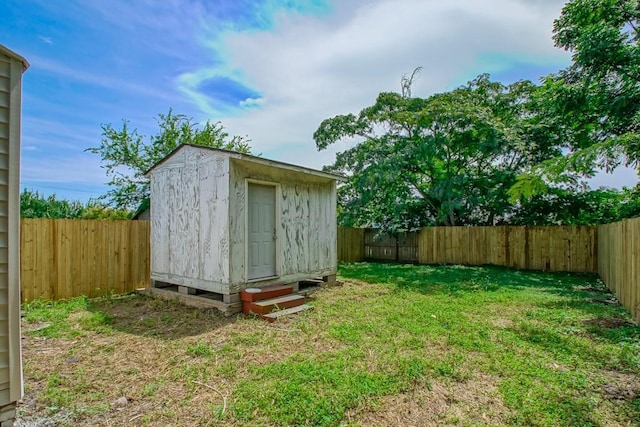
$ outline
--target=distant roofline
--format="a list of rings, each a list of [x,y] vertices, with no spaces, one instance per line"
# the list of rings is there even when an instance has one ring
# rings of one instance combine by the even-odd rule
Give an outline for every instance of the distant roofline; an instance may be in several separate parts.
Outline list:
[[[292,164],[274,160],[267,159],[253,155],[229,150],[192,144],[182,144],[177,147],[166,156],[151,167],[144,175],[146,176],[151,172],[184,147],[190,146],[189,147],[228,154],[232,158],[269,166],[273,166],[298,172],[306,173],[324,178],[342,181],[346,180],[345,176],[340,175]]]
[[[23,66],[23,72],[27,70],[28,69],[30,65],[28,61],[23,57],[19,55],[5,46],[1,44],[0,45],[0,54],[3,54],[11,58],[19,61],[22,62]]]

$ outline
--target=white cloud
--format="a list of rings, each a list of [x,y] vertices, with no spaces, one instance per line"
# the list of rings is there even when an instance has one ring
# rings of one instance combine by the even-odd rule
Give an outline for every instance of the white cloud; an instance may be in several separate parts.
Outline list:
[[[157,88],[142,82],[137,82],[127,79],[114,78],[109,73],[97,73],[95,70],[91,71],[84,71],[75,67],[61,63],[57,61],[43,57],[34,55],[30,55],[29,59],[33,68],[55,74],[64,78],[100,87],[112,91],[126,91],[166,101],[171,101],[177,98],[172,94],[161,88]]]
[[[221,118],[231,132],[251,136],[256,152],[262,152],[265,156],[318,168],[333,161],[333,152],[345,146],[321,153],[316,152],[312,135],[322,120],[338,114],[356,112],[373,103],[380,91],[398,91],[401,76],[419,66],[424,68],[414,87],[414,95],[423,96],[464,84],[465,80],[483,72],[498,72],[515,64],[548,65],[562,67],[569,61],[566,53],[552,46],[552,21],[559,15],[563,1],[534,2],[513,0],[480,1],[470,0],[437,1],[433,0],[380,0],[368,2],[347,2],[336,6],[334,15],[328,18],[283,13],[277,18],[275,30],[243,33],[227,32],[219,39],[226,62],[223,70],[218,66],[215,72],[242,73],[244,83],[263,95],[261,108],[246,109]],[[210,109],[202,109],[207,114],[221,113]],[[199,94],[192,94],[198,105]]]
[[[264,98],[247,98],[239,104],[241,108],[249,108],[264,107],[266,104]]]
[[[356,112],[373,103],[380,91],[399,91],[401,76],[422,65],[423,69],[412,90],[415,97],[455,88],[482,72],[499,73],[522,65],[557,70],[568,64],[569,54],[552,46],[552,25],[566,0],[334,0],[329,13],[298,13],[282,7],[285,2],[270,0],[260,7],[247,1],[247,7],[260,9],[256,22],[270,29],[259,30],[233,21],[234,15],[221,13],[224,2],[213,4],[205,0],[128,1],[90,2],[75,0],[63,12],[50,2],[42,2],[52,16],[73,15],[79,33],[67,47],[58,34],[48,50],[27,55],[33,67],[25,78],[23,134],[23,176],[26,181],[101,184],[107,180],[96,156],[81,151],[100,141],[100,123],[120,124],[119,118],[126,118],[145,135],[157,131],[154,115],[171,107],[198,120],[222,120],[230,133],[250,136],[255,152],[274,159],[319,168],[334,161],[335,152],[346,149],[352,142],[341,142],[324,151],[317,152],[312,136],[322,120],[338,114]],[[236,110],[220,104],[201,91],[201,83],[213,77],[227,77],[254,90],[258,95],[240,102]],[[85,83],[82,92],[63,97],[49,79],[53,76],[64,90],[68,82]],[[62,48],[79,61],[47,52]],[[50,37],[27,35],[41,45],[53,41]],[[94,64],[91,59],[94,52],[107,60]],[[55,95],[47,95],[48,91],[35,89],[47,85]],[[628,173],[620,179],[632,179]]]
[[[21,180],[25,182],[32,183],[36,182],[43,183],[64,183],[71,184],[76,183],[100,185],[108,182],[104,170],[100,168],[100,161],[99,157],[88,153],[84,153],[73,155],[66,153],[61,155],[52,155],[45,157],[31,157],[23,156],[21,170]]]

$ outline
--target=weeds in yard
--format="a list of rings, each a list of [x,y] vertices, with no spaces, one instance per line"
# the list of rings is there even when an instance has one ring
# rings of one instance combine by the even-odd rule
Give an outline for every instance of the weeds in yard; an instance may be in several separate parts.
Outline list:
[[[130,424],[145,425],[396,425],[400,424],[433,425],[628,425],[640,420],[640,327],[630,324],[628,315],[621,307],[593,302],[609,295],[595,276],[528,272],[486,267],[441,267],[359,263],[340,266],[342,286],[322,289],[315,294],[314,310],[272,327],[258,319],[240,316],[232,318],[137,296],[96,300],[78,299],[62,303],[32,303],[25,306],[25,369],[28,394],[45,403],[50,413],[72,414],[70,425]],[[124,395],[131,401],[125,408],[113,409],[109,403]]]
[[[209,346],[203,343],[199,343],[192,345],[188,346],[186,351],[188,355],[195,356],[209,356],[213,354],[213,349]]]

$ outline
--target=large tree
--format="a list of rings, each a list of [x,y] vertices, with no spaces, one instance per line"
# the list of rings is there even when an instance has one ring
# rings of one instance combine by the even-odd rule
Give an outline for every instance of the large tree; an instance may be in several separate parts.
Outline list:
[[[64,219],[81,218],[84,208],[83,203],[76,201],[71,201],[60,199],[54,194],[47,196],[43,195],[36,191],[24,189],[20,194],[20,214],[22,218],[37,218]]]
[[[509,219],[510,224],[515,225],[598,225],[617,221],[640,215],[640,201],[636,191],[626,188],[622,190],[608,189],[602,189],[583,191],[575,191],[564,188],[550,188],[546,193],[533,196],[518,203]]]
[[[545,110],[548,117],[554,117],[564,148],[563,154],[533,167],[527,174],[523,174],[512,191],[514,198],[543,193],[555,184],[576,185],[568,177],[567,172],[576,172],[587,177],[591,176],[599,169],[611,170],[621,164],[637,167],[640,156],[640,48],[639,44],[640,4],[639,0],[571,0],[564,7],[560,17],[554,22],[554,40],[557,47],[565,49],[572,53],[572,64],[567,68],[544,78],[542,91],[545,95]]]
[[[129,219],[131,216],[131,212],[126,210],[107,207],[95,200],[90,200],[85,204],[78,201],[71,201],[59,198],[54,194],[47,196],[43,195],[36,191],[25,189],[20,194],[20,212],[21,218],[73,219],[97,219],[106,220]]]
[[[350,114],[337,116],[323,121],[313,136],[320,150],[341,139],[356,138],[360,140],[354,147],[338,154],[335,163],[326,169],[348,175],[349,181],[339,189],[339,223],[348,226],[379,226],[390,232],[414,229],[426,225],[496,224],[504,221],[512,207],[507,193],[519,172],[546,159],[559,155],[553,133],[548,132],[536,113],[538,90],[531,82],[523,81],[507,86],[491,81],[487,75],[482,75],[466,85],[450,92],[433,95],[427,98],[411,97],[410,86],[413,78],[403,78],[403,93],[381,93],[373,105],[362,110],[358,115]]]
[[[200,127],[185,115],[176,114],[170,109],[167,114],[158,114],[157,121],[159,129],[158,133],[146,138],[135,129],[131,129],[129,122],[124,120],[121,128],[117,129],[110,124],[102,124],[102,140],[100,146],[88,148],[87,151],[100,155],[102,159],[102,165],[110,179],[108,184],[111,188],[102,198],[112,207],[134,210],[150,195],[149,181],[143,174],[181,144],[192,144],[225,149],[246,153],[250,151],[249,139],[239,136],[230,136],[220,122],[215,123],[208,121]]]

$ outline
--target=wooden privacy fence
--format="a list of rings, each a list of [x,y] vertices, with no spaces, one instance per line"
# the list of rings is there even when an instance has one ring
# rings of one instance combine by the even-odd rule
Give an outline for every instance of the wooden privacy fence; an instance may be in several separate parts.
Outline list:
[[[526,269],[577,272],[598,272],[609,288],[616,293],[621,303],[631,311],[636,321],[640,323],[640,218],[596,227],[431,227],[422,229],[419,233],[408,233],[397,238],[375,237],[376,230],[338,228],[338,261],[354,262],[368,259],[413,262],[428,264],[457,264],[476,265],[491,264]],[[50,220],[46,219],[22,219],[21,224],[21,283],[22,301],[69,298],[81,295],[96,296],[110,292],[121,293],[148,285],[150,273],[149,221]]]
[[[425,227],[418,233],[403,233],[396,237],[386,235],[378,236],[376,230],[340,228],[338,235],[338,260],[350,262],[368,260],[411,262],[418,262],[422,264],[448,264],[481,265],[489,264],[527,269],[557,271],[582,272],[597,272],[597,227],[569,226],[539,227],[503,226],[499,227]],[[341,258],[341,254],[349,252],[349,258]]]
[[[337,260],[345,262],[356,262],[364,260],[364,235],[365,229],[359,228],[348,228],[338,227],[337,234]]]
[[[419,241],[419,262],[423,264],[448,264],[481,265],[489,264],[517,268],[545,271],[586,272],[597,272],[597,227],[577,226],[527,227],[521,226],[500,226],[498,227],[430,227],[421,229]]]
[[[21,290],[23,302],[38,299],[58,299],[69,298],[81,295],[96,296],[111,292],[124,293],[147,285],[150,277],[150,264],[149,221],[56,220],[44,219],[21,219]]]
[[[418,262],[418,232],[410,232],[400,233],[395,236],[380,234],[376,229],[366,229],[364,232],[364,255],[365,259],[380,260],[402,262]]]
[[[598,243],[598,272],[611,291],[615,293],[623,306],[630,310],[636,322],[640,322],[640,218],[599,226]]]

